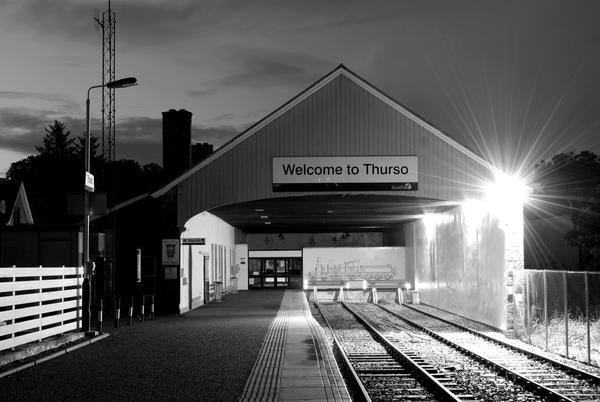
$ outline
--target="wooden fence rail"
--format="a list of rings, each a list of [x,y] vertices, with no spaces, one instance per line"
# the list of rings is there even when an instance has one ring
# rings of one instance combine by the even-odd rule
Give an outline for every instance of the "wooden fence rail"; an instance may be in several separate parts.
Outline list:
[[[14,267],[0,267],[0,351],[36,341],[40,341],[45,338],[81,328],[82,306],[82,293],[83,271],[82,267]]]

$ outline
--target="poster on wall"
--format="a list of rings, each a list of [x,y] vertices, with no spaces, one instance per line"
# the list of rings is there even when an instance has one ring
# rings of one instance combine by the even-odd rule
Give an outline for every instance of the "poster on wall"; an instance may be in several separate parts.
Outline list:
[[[165,266],[164,269],[164,279],[167,280],[171,280],[178,279],[177,275],[178,271],[178,267],[176,266]]]
[[[405,282],[405,249],[401,247],[360,247],[352,248],[339,247],[335,248],[303,248],[303,275],[309,286],[330,286],[335,287],[342,286],[349,282],[358,282],[367,281],[368,286],[384,286],[397,287]]]
[[[179,256],[179,246],[180,242],[179,239],[162,239],[162,265],[179,265],[180,261]]]

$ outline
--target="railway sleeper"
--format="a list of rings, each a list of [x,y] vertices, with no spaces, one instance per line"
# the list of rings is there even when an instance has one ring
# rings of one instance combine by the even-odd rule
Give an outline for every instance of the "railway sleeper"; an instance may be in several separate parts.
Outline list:
[[[406,371],[402,369],[355,369],[356,372],[361,375],[382,374],[402,374],[406,373]]]

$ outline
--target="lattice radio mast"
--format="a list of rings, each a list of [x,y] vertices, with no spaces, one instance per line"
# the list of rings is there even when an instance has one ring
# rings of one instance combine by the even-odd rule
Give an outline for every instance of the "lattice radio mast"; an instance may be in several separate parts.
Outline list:
[[[103,12],[101,18],[97,10],[95,18],[97,28],[100,27],[102,31],[102,85],[115,80],[115,26],[116,20],[114,11],[111,8],[111,2],[108,0],[108,10]],[[103,86],[102,93],[102,107],[101,111],[102,117],[102,127],[101,150],[103,158],[110,162],[115,161],[115,116],[116,112],[115,97],[115,89],[110,89]]]

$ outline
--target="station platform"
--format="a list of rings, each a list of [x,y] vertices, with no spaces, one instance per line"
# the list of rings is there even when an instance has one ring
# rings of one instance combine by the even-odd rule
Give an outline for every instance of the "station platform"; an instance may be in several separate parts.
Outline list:
[[[151,321],[136,321],[130,326],[122,318],[120,328],[114,328],[111,321],[104,322],[104,330],[109,336],[96,342],[0,378],[0,399],[15,401],[43,400],[47,401],[72,400],[101,401],[112,400],[269,401],[351,401],[350,397],[322,328],[313,318],[304,292],[299,290],[275,290],[242,291],[224,296],[222,302],[209,304],[182,315],[160,316]]]
[[[341,375],[332,352],[325,338],[322,327],[313,319],[304,291],[285,291],[280,309],[269,330],[247,383],[240,401],[299,401],[352,401]]]

